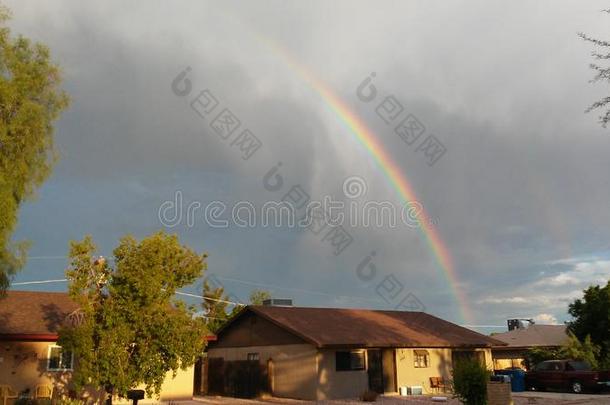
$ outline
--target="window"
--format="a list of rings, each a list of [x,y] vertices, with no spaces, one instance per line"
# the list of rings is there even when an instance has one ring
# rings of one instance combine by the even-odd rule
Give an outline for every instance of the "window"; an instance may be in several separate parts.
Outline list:
[[[353,350],[351,351],[339,351],[335,352],[336,356],[336,371],[342,371],[365,370],[365,352],[362,350]]]
[[[545,362],[538,363],[535,368],[536,371],[561,371],[561,365],[559,362],[555,361],[543,361]]]
[[[72,370],[73,364],[73,354],[71,351],[65,350],[60,346],[49,346],[48,355],[47,371],[57,371]]]
[[[582,361],[571,361],[566,364],[566,369],[572,371],[586,371],[591,370],[591,366],[586,362]]]
[[[250,361],[259,361],[259,353],[255,352],[256,353],[248,353],[247,356],[247,360]]]
[[[414,367],[417,368],[425,368],[429,367],[429,354],[427,350],[414,350]]]

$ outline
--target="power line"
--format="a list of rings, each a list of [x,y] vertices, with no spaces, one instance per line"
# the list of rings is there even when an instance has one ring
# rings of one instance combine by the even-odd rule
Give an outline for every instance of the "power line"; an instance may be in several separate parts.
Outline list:
[[[218,302],[242,306],[246,305],[238,302],[236,302],[230,301],[208,297],[203,296],[195,294],[180,292],[177,291],[176,294],[179,295],[202,299],[207,300]]]
[[[11,283],[12,286],[28,285],[39,284],[55,283],[62,282],[66,282],[69,280],[65,279],[55,279],[53,280],[41,280],[37,281],[19,282]]]
[[[208,297],[204,297],[204,296],[176,291],[175,293],[178,295],[186,296],[190,297],[203,299],[211,301],[219,302],[236,305],[243,306],[244,304],[237,302],[230,301]],[[43,280],[31,281],[23,282],[11,283],[11,285],[16,286],[28,285],[43,284],[52,283],[67,282],[67,279],[55,279],[51,280]]]
[[[347,296],[343,295],[339,295],[304,289],[285,287],[275,285],[266,283],[261,283],[226,277],[217,276],[215,275],[216,278],[226,281],[234,282],[249,285],[274,289],[297,292],[314,295],[329,297],[334,298],[347,299],[369,301],[379,303],[383,302],[381,300],[363,297]]]
[[[260,283],[247,280],[226,277],[216,276],[217,278],[222,280],[254,286],[301,293],[320,296],[343,299],[365,301],[379,303],[384,303],[381,300],[372,298],[351,296],[343,295],[339,295],[317,291],[296,288],[286,287],[264,283]],[[59,256],[48,255],[46,256],[29,256],[28,259],[40,260],[55,259],[69,259],[70,257],[65,255]],[[19,283],[11,283],[14,285],[43,284],[49,282],[61,282],[66,280],[56,280],[52,281]],[[244,304],[229,301],[219,300],[221,302],[242,305]],[[113,260],[113,258],[109,256],[102,256],[109,260]],[[200,296],[196,296],[196,298],[205,298]]]

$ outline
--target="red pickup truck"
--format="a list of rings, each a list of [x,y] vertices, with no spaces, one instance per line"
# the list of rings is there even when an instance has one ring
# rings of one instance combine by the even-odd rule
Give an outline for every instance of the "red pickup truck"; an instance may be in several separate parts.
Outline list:
[[[592,370],[588,363],[582,361],[564,360],[550,360],[538,363],[532,370],[526,373],[525,378],[526,389],[534,390],[557,389],[567,389],[571,392],[576,393],[580,393],[586,390],[594,391],[598,391],[606,387],[610,387],[610,372],[606,371],[596,371]]]

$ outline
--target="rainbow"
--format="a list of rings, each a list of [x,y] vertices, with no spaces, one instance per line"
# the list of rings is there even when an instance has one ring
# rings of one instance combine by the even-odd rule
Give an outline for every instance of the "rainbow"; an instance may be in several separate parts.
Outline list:
[[[298,73],[324,101],[329,109],[333,112],[352,135],[368,152],[372,157],[376,165],[383,173],[392,188],[399,194],[403,204],[419,200],[411,183],[379,141],[377,137],[365,124],[328,86],[295,60],[289,53],[274,42],[261,34],[257,33],[255,35],[285,61],[291,69]],[[418,228],[434,258],[437,269],[447,282],[454,298],[457,303],[461,323],[471,323],[473,318],[469,306],[468,301],[463,292],[459,287],[459,283],[451,255],[434,225],[432,220],[423,207],[417,218],[419,224]]]

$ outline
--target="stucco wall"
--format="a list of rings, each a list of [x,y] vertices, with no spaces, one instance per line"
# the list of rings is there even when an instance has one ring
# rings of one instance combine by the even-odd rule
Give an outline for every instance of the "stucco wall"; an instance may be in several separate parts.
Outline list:
[[[288,344],[290,345],[257,346],[230,348],[209,348],[208,358],[221,357],[226,361],[247,360],[248,353],[259,353],[259,363],[266,365],[271,358],[272,364],[270,376],[274,396],[312,400],[316,399],[317,365],[316,349],[311,344]]]
[[[59,372],[47,371],[48,348],[54,342],[16,342],[0,341],[0,384],[9,384],[13,390],[20,392],[29,388],[33,393],[37,385],[53,385],[59,388],[64,387],[69,379],[71,374],[70,372]]]
[[[55,344],[51,342],[14,342],[0,341],[0,384],[9,384],[15,391],[20,392],[28,388],[33,393],[37,385],[52,385],[57,393],[67,393],[71,372],[63,372],[47,371],[48,347]],[[175,380],[169,372],[162,388],[161,399],[188,399],[192,398],[194,376],[194,368],[190,367],[186,370],[179,370]],[[158,398],[149,398],[147,402],[156,401]]]
[[[424,393],[429,393],[436,392],[430,389],[430,377],[442,377],[447,381],[451,378],[451,349],[416,349],[419,350],[427,350],[429,354],[429,366],[425,368],[416,368],[414,364],[414,349],[408,348],[396,349],[396,359],[397,379],[398,387],[407,386],[420,386],[424,387]]]
[[[451,379],[452,361],[452,349],[446,348],[422,348],[416,350],[427,350],[429,354],[429,365],[425,368],[416,368],[414,364],[414,349],[410,348],[403,348],[401,349],[396,349],[396,363],[398,387],[407,386],[422,386],[424,389],[424,393],[437,393],[438,391],[430,388],[430,377],[443,377],[447,385]],[[477,349],[475,350],[484,352],[485,362],[488,369],[493,369],[493,363],[490,349]]]
[[[178,400],[188,400],[192,399],[193,395],[194,371],[194,367],[190,367],[185,370],[179,370],[174,378],[172,372],[167,373],[166,377],[161,389],[161,393],[159,399],[155,396],[146,398],[139,403],[158,403],[159,400],[163,401]],[[131,401],[117,399],[115,402],[120,403],[131,404]],[[144,389],[144,385],[136,388],[139,389]]]
[[[368,375],[366,370],[346,371],[336,371],[336,358],[335,354],[336,350],[329,350],[323,349],[318,352],[318,372],[317,395],[317,400],[344,398],[358,398],[362,393],[368,389]]]

